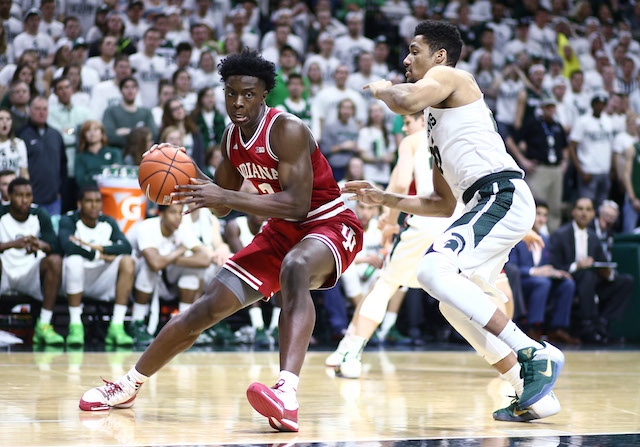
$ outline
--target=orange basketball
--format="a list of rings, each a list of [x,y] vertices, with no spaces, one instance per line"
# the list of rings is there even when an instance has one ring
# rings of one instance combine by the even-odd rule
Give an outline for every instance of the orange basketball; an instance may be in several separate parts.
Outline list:
[[[144,157],[139,167],[138,178],[141,189],[148,199],[161,205],[170,205],[172,200],[170,194],[176,191],[175,186],[190,184],[190,178],[196,178],[196,172],[195,167],[190,157],[183,152],[171,147],[166,147],[156,150]]]

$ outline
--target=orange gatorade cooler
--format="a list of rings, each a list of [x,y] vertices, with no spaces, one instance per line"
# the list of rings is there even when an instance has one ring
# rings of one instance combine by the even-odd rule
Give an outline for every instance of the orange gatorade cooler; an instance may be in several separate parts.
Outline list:
[[[125,234],[134,224],[144,218],[147,199],[142,192],[139,186],[138,179],[138,166],[121,166],[105,168],[102,173],[97,179],[97,182],[103,197],[103,213],[116,219],[120,227]]]

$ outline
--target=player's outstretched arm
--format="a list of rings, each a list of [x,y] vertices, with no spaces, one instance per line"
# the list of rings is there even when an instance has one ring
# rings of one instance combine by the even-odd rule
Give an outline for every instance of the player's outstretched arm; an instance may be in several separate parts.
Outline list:
[[[390,81],[382,80],[367,84],[363,89],[369,89],[374,97],[383,101],[394,112],[401,115],[410,115],[421,111],[428,107],[438,105],[448,98],[455,91],[456,81],[459,76],[452,67],[438,66],[428,71],[423,78],[414,83],[404,83],[393,85]]]
[[[381,205],[396,209],[409,214],[439,217],[450,217],[453,213],[457,203],[448,185],[438,170],[434,168],[434,193],[428,196],[419,196],[394,193],[384,191],[374,186],[370,182],[364,181],[357,181],[347,182],[341,192],[356,194],[351,200],[358,200],[364,203],[375,205]]]

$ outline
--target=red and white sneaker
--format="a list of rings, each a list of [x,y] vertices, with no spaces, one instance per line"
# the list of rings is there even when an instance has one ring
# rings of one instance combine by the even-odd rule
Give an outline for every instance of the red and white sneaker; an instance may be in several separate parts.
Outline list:
[[[137,394],[142,384],[128,379],[128,376],[125,376],[118,381],[114,383],[104,380],[105,385],[88,390],[83,395],[79,403],[79,409],[86,411],[103,411],[112,408],[129,408],[133,406]]]
[[[260,383],[254,383],[250,385],[247,391],[247,397],[251,406],[262,415],[268,418],[270,426],[278,431],[294,432],[298,432],[298,406],[296,401],[294,410],[286,409],[282,398],[284,393],[280,388],[283,381],[279,381],[274,387],[270,388]]]

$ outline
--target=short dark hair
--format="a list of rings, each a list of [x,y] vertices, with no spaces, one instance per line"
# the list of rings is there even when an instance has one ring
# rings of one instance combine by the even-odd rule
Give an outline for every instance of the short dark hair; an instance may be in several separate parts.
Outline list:
[[[165,211],[169,209],[169,205],[158,205],[158,212],[160,213],[164,213]]]
[[[222,78],[223,82],[227,82],[228,78],[235,75],[256,77],[264,82],[266,91],[270,91],[275,87],[276,71],[275,64],[261,57],[258,52],[250,50],[244,50],[240,53],[230,55],[218,64],[219,73]]]
[[[537,198],[534,198],[534,200],[536,208],[540,207],[549,210],[549,206],[547,202],[545,200]]]
[[[137,80],[134,77],[130,76],[122,79],[119,84],[119,90],[122,90],[125,83],[129,81],[133,81],[137,87],[139,84]]]
[[[63,76],[58,77],[53,80],[51,86],[51,87],[54,92],[56,88],[59,83],[63,81],[69,81],[68,77],[67,77],[63,75]]]
[[[127,54],[123,53],[118,53],[114,58],[114,68],[119,62],[124,61],[131,62],[129,61],[129,57]]]
[[[29,185],[27,186],[31,186],[31,184],[29,180],[23,177],[17,177],[9,183],[8,188],[8,194],[12,194],[13,190],[16,188],[14,187]]]
[[[582,70],[580,69],[576,69],[572,71],[571,70],[569,78],[572,79],[574,75],[579,74],[583,75],[584,74]]]
[[[8,169],[3,169],[5,170],[0,170],[0,178],[3,177],[10,175],[16,175],[15,172],[15,171]],[[3,110],[8,110],[6,109],[0,109]]]
[[[419,23],[414,30],[414,36],[422,36],[424,42],[428,44],[431,54],[443,48],[447,53],[447,65],[455,67],[460,57],[463,43],[459,30],[455,25],[442,21],[426,20]]]
[[[294,79],[298,79],[303,82],[304,82],[302,75],[301,75],[298,73],[293,73],[289,75],[287,81],[287,85]]]
[[[98,186],[96,185],[86,185],[79,190],[78,195],[78,199],[79,201],[83,200],[86,194],[90,192],[97,192],[101,194],[101,192]]]
[[[180,42],[176,47],[176,55],[184,51],[192,51],[193,47],[192,46],[189,42],[183,41],[184,42]]]

